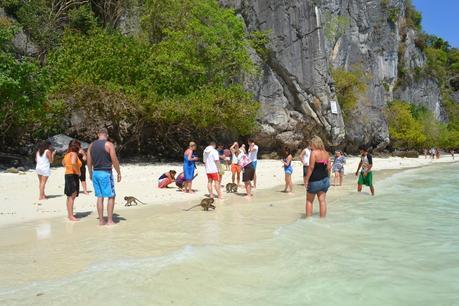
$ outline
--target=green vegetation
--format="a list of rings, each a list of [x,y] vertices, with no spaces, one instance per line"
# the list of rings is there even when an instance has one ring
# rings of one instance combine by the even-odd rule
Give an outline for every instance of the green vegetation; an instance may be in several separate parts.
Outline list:
[[[37,59],[16,56],[13,48],[3,47],[0,59],[0,89],[1,107],[0,126],[15,124],[7,127],[9,131],[15,126],[26,127],[23,131],[7,134],[14,136],[9,139],[42,137],[66,128],[64,120],[55,120],[76,110],[82,110],[98,124],[108,121],[113,130],[112,135],[117,141],[125,141],[120,132],[126,124],[131,132],[136,132],[138,137],[134,139],[139,147],[145,143],[160,143],[165,146],[170,145],[177,150],[192,137],[203,140],[212,136],[214,131],[224,130],[227,136],[247,135],[254,132],[256,125],[255,119],[259,105],[238,83],[242,73],[254,73],[255,69],[247,50],[250,44],[261,51],[268,41],[264,33],[254,33],[250,36],[245,33],[242,21],[231,10],[222,8],[213,0],[146,0],[142,9],[142,33],[136,37],[123,36],[116,29],[116,7],[102,10],[97,1],[67,1],[71,5],[57,6],[64,1],[0,0],[0,4],[11,15],[16,17],[20,25],[38,46],[40,55]],[[11,25],[6,24],[10,19],[1,20],[0,40],[10,43],[14,33]],[[142,127],[155,132],[141,137]]]
[[[340,16],[334,15],[327,11],[324,15],[324,34],[328,41],[334,44],[339,37],[345,33],[346,29],[350,24],[350,19],[345,16]]]
[[[363,71],[358,67],[354,67],[354,70],[348,71],[339,68],[332,70],[332,76],[335,82],[336,90],[338,101],[343,112],[344,118],[346,121],[350,113],[353,110],[357,103],[358,97],[360,95],[366,91],[365,75]]]
[[[459,145],[459,132],[448,128],[448,125],[437,121],[433,113],[422,107],[418,107],[403,101],[395,100],[388,105],[386,109],[386,116],[389,126],[389,131],[391,139],[391,144],[394,148],[403,149],[419,149],[432,146],[438,146],[444,148],[457,148]]]
[[[422,18],[422,14],[418,11],[415,8],[411,0],[405,0],[405,11],[406,27],[414,29],[420,31],[422,30],[422,24],[421,26]]]

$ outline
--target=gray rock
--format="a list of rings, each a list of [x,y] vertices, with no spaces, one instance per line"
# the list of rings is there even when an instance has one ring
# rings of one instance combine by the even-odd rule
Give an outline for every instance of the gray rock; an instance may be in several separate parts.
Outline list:
[[[258,118],[261,130],[257,137],[260,144],[273,148],[281,145],[298,146],[313,135],[321,135],[329,145],[335,146],[341,143],[345,136],[343,119],[338,105],[338,114],[333,114],[331,110],[331,101],[336,101],[336,97],[329,72],[328,60],[325,52],[324,37],[320,20],[320,10],[310,1],[302,1],[298,0],[286,2],[273,0],[264,1],[258,0],[245,1],[233,0],[221,0],[220,4],[235,8],[244,20],[248,31],[269,31],[271,40],[271,55],[268,61],[264,62],[255,55],[253,57],[261,72],[258,76],[247,78],[244,83],[246,87],[261,103],[261,111]]]
[[[66,135],[60,134],[51,137],[48,139],[51,143],[54,149],[55,149],[58,154],[63,154],[67,151],[69,142],[72,140],[76,140]],[[89,145],[88,143],[80,141],[81,145],[83,149],[87,149]]]
[[[4,171],[7,173],[15,174],[18,174],[19,172],[17,168],[12,167],[7,169]]]

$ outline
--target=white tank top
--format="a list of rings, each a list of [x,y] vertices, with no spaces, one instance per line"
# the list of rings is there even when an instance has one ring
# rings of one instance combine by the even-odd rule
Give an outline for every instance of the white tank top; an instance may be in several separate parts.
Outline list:
[[[36,154],[36,163],[37,161],[36,169],[45,170],[51,169],[50,168],[50,162],[47,156],[47,152],[50,150],[45,150],[42,156],[41,157],[38,151]]]

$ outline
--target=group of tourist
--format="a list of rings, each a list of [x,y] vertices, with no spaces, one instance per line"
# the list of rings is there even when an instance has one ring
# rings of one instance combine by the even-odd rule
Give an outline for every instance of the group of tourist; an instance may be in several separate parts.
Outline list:
[[[73,212],[74,201],[78,197],[81,183],[84,193],[88,195],[86,181],[86,170],[92,182],[97,202],[97,208],[100,225],[113,224],[113,213],[115,202],[114,178],[112,172],[113,167],[117,173],[117,181],[121,182],[121,174],[120,167],[113,143],[108,140],[108,131],[104,127],[98,131],[98,139],[89,145],[87,152],[81,147],[80,142],[73,140],[69,143],[67,151],[62,160],[62,164],[65,168],[65,183],[64,192],[67,197],[66,206],[69,220],[78,221]],[[259,149],[253,139],[248,139],[248,147],[235,141],[227,150],[213,141],[204,149],[202,159],[205,167],[209,197],[222,199],[221,183],[225,171],[231,171],[231,180],[233,184],[240,185],[241,178],[245,188],[245,197],[250,199],[252,195],[252,189],[256,188],[257,180],[256,173]],[[341,186],[343,181],[345,158],[341,151],[336,151],[333,163],[320,137],[314,136],[299,156],[303,166],[303,181],[307,191],[306,202],[306,217],[312,216],[312,203],[317,195],[319,203],[319,213],[322,218],[326,216],[326,194],[330,186],[330,171],[334,176],[334,186]],[[183,171],[178,174],[175,170],[171,170],[161,175],[158,180],[158,188],[164,188],[174,182],[185,193],[193,193],[192,182],[197,175],[195,163],[201,159],[196,155],[197,146],[195,142],[190,142],[184,153]],[[48,141],[43,141],[39,146],[36,155],[36,170],[39,180],[39,200],[46,200],[45,185],[50,173],[50,166],[55,156],[55,152]],[[369,186],[374,196],[374,189],[372,181],[372,157],[365,147],[360,147],[361,159],[356,173],[358,177],[358,192],[362,190],[363,185]],[[285,176],[285,186],[283,192],[288,193],[293,193],[293,156],[290,148],[285,148],[282,165]],[[104,199],[108,199],[107,204],[107,222],[104,218]]]

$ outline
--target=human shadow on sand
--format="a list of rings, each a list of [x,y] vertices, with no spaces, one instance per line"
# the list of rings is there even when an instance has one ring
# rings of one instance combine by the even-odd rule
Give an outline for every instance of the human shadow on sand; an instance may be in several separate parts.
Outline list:
[[[87,217],[93,213],[91,211],[87,211],[85,212],[78,212],[74,214],[75,217],[79,219],[82,219]]]
[[[46,199],[50,199],[62,197],[65,195],[46,195]]]
[[[127,219],[123,217],[118,214],[114,213],[116,214],[113,214],[113,219],[114,223],[118,224],[119,223],[122,221],[127,221]],[[105,215],[104,220],[106,222],[107,222],[107,218]],[[99,218],[96,219],[99,220]]]

